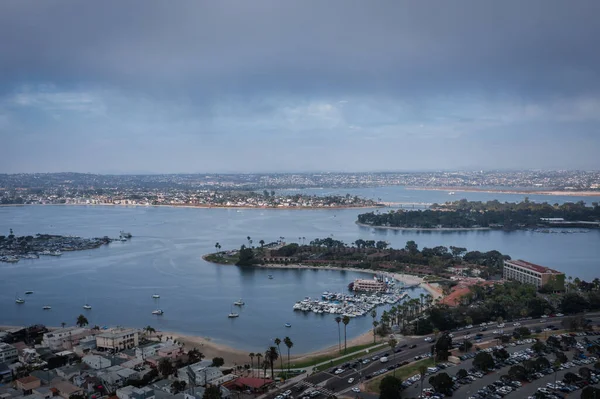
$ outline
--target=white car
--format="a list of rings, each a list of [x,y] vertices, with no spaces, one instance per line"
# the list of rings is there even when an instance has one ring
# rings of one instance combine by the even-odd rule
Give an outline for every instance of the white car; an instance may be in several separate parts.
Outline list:
[[[501,323],[496,326],[499,328],[504,328],[505,326],[505,324],[503,323]]]
[[[424,340],[424,341],[429,342],[431,342],[433,339],[430,337],[426,337]]]
[[[465,325],[465,329],[470,329],[474,327],[472,326],[474,325],[470,324],[466,326]]]
[[[521,325],[521,323],[517,322],[512,325],[516,327],[522,326]]]
[[[351,390],[356,393],[360,393],[361,392],[359,388],[357,387],[353,387]]]
[[[286,390],[283,394],[284,396],[288,396],[292,394],[292,391],[290,390]]]
[[[349,384],[352,384],[354,382],[354,378],[349,378],[348,381]]]
[[[335,370],[334,374],[338,375],[339,374],[343,373],[344,371],[344,369],[339,369]]]

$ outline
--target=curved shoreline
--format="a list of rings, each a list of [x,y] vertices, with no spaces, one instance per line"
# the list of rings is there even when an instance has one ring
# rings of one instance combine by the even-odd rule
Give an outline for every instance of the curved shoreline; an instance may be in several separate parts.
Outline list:
[[[277,207],[255,206],[234,206],[204,205],[182,205],[168,204],[162,205],[126,204],[100,203],[102,204],[0,204],[0,207],[16,207],[39,206],[67,206],[98,207],[102,206],[113,207],[133,207],[156,208],[164,207],[165,208],[185,208],[208,209],[227,209],[250,210],[335,210],[358,209],[375,209],[384,208],[387,206],[382,204],[378,205],[350,206],[316,207]]]
[[[545,190],[525,189],[527,190],[505,189],[507,190],[499,189],[476,188],[468,187],[418,187],[406,186],[405,188],[408,190],[435,191],[473,192],[490,193],[509,194],[538,195],[559,196],[563,195],[565,196],[600,197],[600,191],[564,191],[550,190],[552,191]]]
[[[461,228],[449,228],[445,227],[433,228],[406,227],[386,226],[378,226],[361,223],[357,221],[356,224],[362,227],[367,227],[379,229],[403,230],[414,231],[464,231],[493,230],[489,227],[483,227]]]

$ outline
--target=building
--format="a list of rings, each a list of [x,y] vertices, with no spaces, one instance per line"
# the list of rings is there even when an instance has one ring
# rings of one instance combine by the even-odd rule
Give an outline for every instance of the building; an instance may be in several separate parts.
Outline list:
[[[178,369],[177,375],[178,379],[184,381],[189,385],[203,386],[216,380],[222,377],[224,375],[218,367],[210,367],[211,361],[202,361],[185,367]]]
[[[41,380],[33,376],[28,376],[19,379],[16,381],[16,385],[18,389],[20,389],[24,392],[29,392],[32,390],[41,386]]]
[[[503,278],[507,280],[513,280],[528,284],[534,285],[538,288],[548,287],[549,283],[554,290],[564,290],[564,273],[542,266],[521,260],[505,260],[503,268]]]
[[[52,387],[57,391],[58,395],[64,399],[69,399],[73,395],[83,395],[84,391],[83,389],[72,384],[67,381],[57,381],[52,384]]]
[[[379,292],[385,292],[387,289],[387,285],[383,282],[375,279],[369,280],[371,279],[356,279],[354,282],[353,290],[356,291]]]
[[[54,351],[66,349],[72,349],[74,345],[77,345],[81,339],[90,335],[90,331],[88,329],[77,327],[67,327],[65,328],[57,329],[43,334],[42,345],[49,348]]]
[[[112,366],[112,364],[110,360],[98,355],[87,355],[82,358],[82,362],[84,363],[93,369],[98,370],[108,368]]]
[[[12,363],[17,360],[18,360],[18,350],[12,345],[5,343],[0,343],[0,363]]]
[[[113,351],[118,351],[137,347],[139,343],[139,334],[137,330],[128,328],[115,328],[106,332],[96,335],[96,346],[98,350]]]
[[[132,386],[127,386],[122,388],[121,388],[116,391],[116,396],[120,399],[155,399],[155,394],[154,389],[148,387],[136,388]]]

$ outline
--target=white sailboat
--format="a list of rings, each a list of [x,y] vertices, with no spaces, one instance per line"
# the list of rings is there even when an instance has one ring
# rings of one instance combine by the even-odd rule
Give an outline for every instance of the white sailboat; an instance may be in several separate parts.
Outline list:
[[[153,315],[163,315],[164,313],[164,312],[161,308],[160,310],[159,302],[160,302],[158,299],[157,304],[157,309],[153,311],[152,312]]]
[[[234,313],[232,307],[231,310],[228,316],[228,318],[235,318],[239,317],[239,314],[238,313]]]
[[[91,310],[92,308],[92,306],[88,304],[87,299],[86,297],[86,301],[83,307],[86,310]]]
[[[26,303],[25,302],[25,300],[19,297],[18,296],[17,292],[15,298],[15,303],[20,304]]]
[[[239,300],[234,302],[234,305],[239,306],[241,306],[245,305],[245,302],[240,298]]]
[[[153,293],[152,298],[156,299],[160,298],[160,295],[156,294],[154,294]]]

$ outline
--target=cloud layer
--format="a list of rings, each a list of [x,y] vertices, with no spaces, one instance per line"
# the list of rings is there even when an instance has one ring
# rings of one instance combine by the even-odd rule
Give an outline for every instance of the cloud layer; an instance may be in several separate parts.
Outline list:
[[[149,172],[448,169],[461,168],[600,168],[594,148],[600,148],[600,52],[596,51],[600,28],[596,20],[600,7],[596,1],[561,2],[557,1],[360,2],[348,1],[306,2],[254,1],[209,2],[111,1],[96,2],[57,1],[53,2],[16,1],[0,3],[0,137],[5,144],[0,152],[0,172],[36,171]]]

